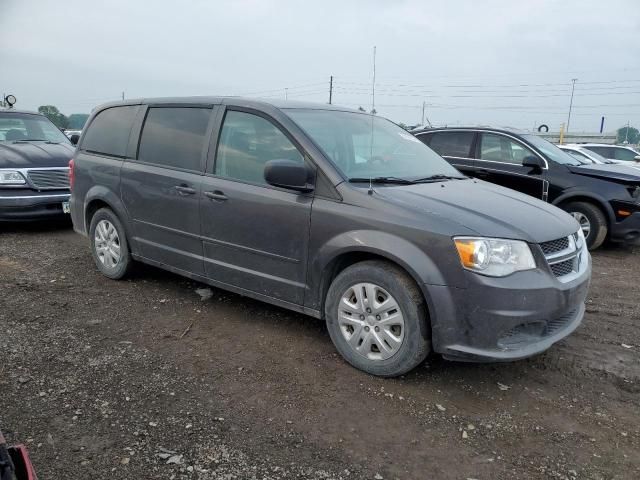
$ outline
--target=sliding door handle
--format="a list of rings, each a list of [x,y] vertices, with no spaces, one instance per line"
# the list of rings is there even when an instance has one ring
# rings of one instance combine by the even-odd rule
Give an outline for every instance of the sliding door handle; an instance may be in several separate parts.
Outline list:
[[[214,190],[216,191],[208,191],[204,192],[204,195],[211,200],[224,201],[228,200],[228,197],[222,192],[218,190]]]
[[[179,185],[174,187],[177,192],[181,195],[192,195],[196,193],[196,190],[192,188],[185,185]]]

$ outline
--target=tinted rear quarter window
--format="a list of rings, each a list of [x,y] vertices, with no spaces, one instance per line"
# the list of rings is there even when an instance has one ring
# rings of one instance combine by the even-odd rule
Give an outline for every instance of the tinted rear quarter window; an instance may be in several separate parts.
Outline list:
[[[428,143],[429,147],[442,156],[448,156],[466,158],[471,158],[470,151],[474,136],[474,132],[439,132],[430,135],[431,139]]]
[[[120,157],[125,157],[132,126],[139,107],[137,106],[129,106],[113,107],[102,111],[94,118],[86,132],[82,142],[81,149],[92,153],[96,153]]]
[[[197,171],[201,171],[201,161],[206,138],[207,128],[211,115],[211,108],[170,107],[152,107],[148,111],[141,135],[138,157],[138,161],[170,167]]]

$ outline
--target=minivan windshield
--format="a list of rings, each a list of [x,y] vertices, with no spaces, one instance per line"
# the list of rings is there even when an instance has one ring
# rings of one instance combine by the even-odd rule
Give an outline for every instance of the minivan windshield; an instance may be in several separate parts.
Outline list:
[[[41,115],[25,113],[4,112],[0,112],[0,142],[45,141],[55,143],[70,143],[66,136],[48,119]]]
[[[453,178],[466,178],[462,174],[410,133],[386,119],[372,115],[354,112],[313,109],[284,109],[285,113],[306,132],[317,145],[343,174],[352,181],[363,181],[367,179],[397,183],[415,181],[445,180]]]
[[[529,134],[522,135],[522,137],[535,147],[549,159],[557,163],[578,166],[582,164],[582,163],[572,156],[546,140],[538,136]]]

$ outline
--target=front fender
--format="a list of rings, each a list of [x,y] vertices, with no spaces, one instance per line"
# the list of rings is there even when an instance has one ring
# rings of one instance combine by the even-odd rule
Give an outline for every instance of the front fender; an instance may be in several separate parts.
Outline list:
[[[310,308],[321,310],[324,300],[323,296],[328,288],[328,283],[332,274],[332,266],[339,257],[351,253],[357,254],[362,253],[372,254],[386,259],[400,266],[408,272],[422,291],[427,296],[425,285],[447,285],[444,275],[432,258],[414,244],[401,237],[386,232],[371,230],[357,230],[343,233],[332,238],[318,249],[317,253],[313,258],[309,267],[309,290],[304,305]]]
[[[589,199],[601,208],[606,214],[610,223],[615,221],[615,214],[609,202],[605,199],[597,195],[590,191],[570,191],[565,193],[554,199],[552,203],[554,206],[558,206],[563,203],[570,202],[574,200],[579,201],[585,198]]]

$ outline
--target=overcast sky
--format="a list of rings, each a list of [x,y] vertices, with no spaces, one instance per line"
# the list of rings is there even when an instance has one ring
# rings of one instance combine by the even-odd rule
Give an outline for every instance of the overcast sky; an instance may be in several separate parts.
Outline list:
[[[571,131],[598,131],[602,114],[606,116],[605,130],[614,130],[628,122],[640,128],[640,0],[433,1],[419,0],[324,0],[320,1],[270,0],[94,1],[0,0],[0,93],[13,93],[18,99],[17,108],[34,109],[43,104],[57,105],[64,114],[88,112],[99,103],[120,98],[124,90],[126,97],[201,95],[246,95],[328,102],[329,76],[334,75],[334,103],[371,110],[372,62],[373,45],[377,46],[375,107],[379,114],[401,123],[414,124],[421,122],[422,104],[426,101],[426,117],[434,124],[487,124],[530,129],[544,122],[554,130],[567,120],[572,78],[577,78],[571,123]]]

